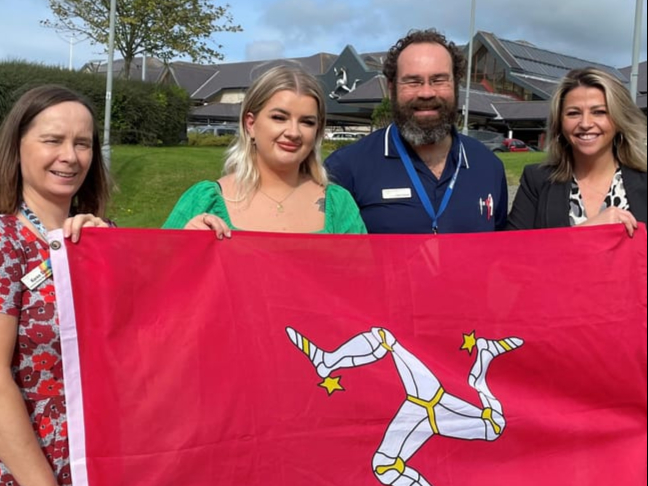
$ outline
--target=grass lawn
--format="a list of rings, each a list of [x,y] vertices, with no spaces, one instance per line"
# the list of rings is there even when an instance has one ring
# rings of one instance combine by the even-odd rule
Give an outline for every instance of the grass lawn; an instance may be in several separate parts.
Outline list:
[[[112,153],[111,166],[111,175],[117,187],[113,193],[108,216],[121,227],[136,227],[157,228],[161,226],[183,192],[193,184],[202,180],[217,180],[221,171],[224,148],[216,147],[163,147],[115,146]]]
[[[117,187],[113,194],[108,216],[121,227],[159,228],[163,223],[181,194],[190,186],[201,180],[216,180],[221,172],[225,147],[162,147],[114,146],[111,163],[111,174]],[[541,161],[546,154],[540,152],[508,153],[499,154],[506,168],[508,183],[517,186],[523,167],[528,164]]]
[[[524,167],[529,164],[541,162],[546,158],[546,153],[542,152],[510,152],[508,153],[498,153],[498,155],[503,162],[505,168],[507,179],[509,186],[519,184],[519,180]]]

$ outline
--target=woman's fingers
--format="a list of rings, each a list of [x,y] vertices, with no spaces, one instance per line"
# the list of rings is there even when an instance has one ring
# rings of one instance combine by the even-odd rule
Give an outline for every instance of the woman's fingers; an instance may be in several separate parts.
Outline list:
[[[79,214],[72,217],[67,218],[63,227],[64,237],[69,238],[73,243],[77,243],[80,240],[81,232],[82,227],[109,227],[108,223],[102,219],[91,214]]]
[[[633,214],[627,211],[620,210],[617,216],[619,222],[624,225],[629,236],[632,237],[634,233],[634,231],[637,227],[637,221]]]
[[[208,229],[214,231],[218,239],[231,238],[231,230],[225,221],[217,216],[208,213],[204,213],[194,217],[185,225],[185,229],[201,229],[203,230]]]

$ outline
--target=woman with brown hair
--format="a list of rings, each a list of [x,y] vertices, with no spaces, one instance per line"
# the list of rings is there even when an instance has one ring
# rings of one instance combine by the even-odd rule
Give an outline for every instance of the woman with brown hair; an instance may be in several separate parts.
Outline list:
[[[97,127],[92,109],[85,99],[64,87],[48,85],[29,90],[17,101],[0,128],[0,485],[66,486],[71,484],[67,439],[67,428],[60,341],[53,283],[49,261],[48,231],[62,227],[66,236],[77,242],[82,226],[109,226],[101,217],[106,207],[109,191],[107,174],[102,160]]]

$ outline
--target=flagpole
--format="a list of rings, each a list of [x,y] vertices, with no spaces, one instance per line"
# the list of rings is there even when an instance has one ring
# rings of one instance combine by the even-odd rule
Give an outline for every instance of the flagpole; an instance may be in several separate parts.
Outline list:
[[[110,5],[109,38],[107,68],[107,75],[105,101],[104,133],[102,149],[102,154],[106,168],[110,171],[111,159],[110,134],[111,112],[112,89],[113,81],[113,61],[114,47],[115,25],[116,0],[111,0]]]
[[[641,43],[642,21],[642,14],[643,0],[636,0],[635,18],[634,35],[633,44],[632,63],[630,79],[630,91],[632,98],[636,103],[638,78],[638,67]]]
[[[72,32],[69,42],[69,57],[68,70],[71,71],[73,70],[73,51],[75,35]]]
[[[476,0],[471,0],[470,32],[469,46],[468,51],[468,60],[466,82],[463,125],[462,132],[465,136],[468,134],[469,107],[470,89],[471,80],[472,58],[474,30],[475,18]]]

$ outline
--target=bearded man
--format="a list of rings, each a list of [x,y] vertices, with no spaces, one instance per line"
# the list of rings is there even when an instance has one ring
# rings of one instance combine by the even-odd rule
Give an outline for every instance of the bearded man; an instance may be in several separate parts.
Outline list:
[[[459,48],[434,29],[411,31],[388,51],[383,70],[389,86],[393,123],[330,155],[325,164],[333,181],[343,186],[353,195],[369,233],[461,233],[499,230],[505,228],[508,205],[508,192],[503,164],[488,148],[475,139],[459,134],[455,126],[460,83],[466,72],[466,59]]]

